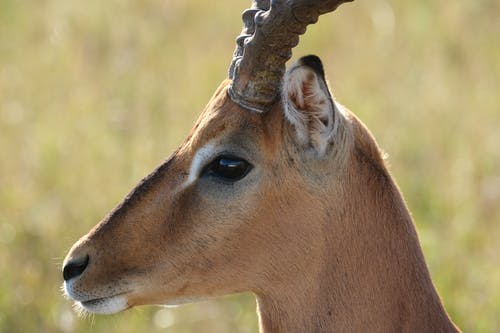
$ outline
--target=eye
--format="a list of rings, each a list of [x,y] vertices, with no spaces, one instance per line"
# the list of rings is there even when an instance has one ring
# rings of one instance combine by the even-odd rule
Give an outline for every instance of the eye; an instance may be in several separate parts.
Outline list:
[[[252,168],[252,165],[245,160],[234,156],[219,156],[204,168],[203,175],[214,176],[226,181],[231,182],[235,182],[245,177]]]

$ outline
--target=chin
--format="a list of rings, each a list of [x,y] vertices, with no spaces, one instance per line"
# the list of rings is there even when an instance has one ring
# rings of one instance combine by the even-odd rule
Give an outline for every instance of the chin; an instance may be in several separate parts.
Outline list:
[[[130,308],[129,302],[125,292],[102,296],[93,296],[84,294],[70,282],[65,282],[62,287],[62,290],[66,298],[70,299],[74,301],[74,308],[80,315],[91,314],[112,314],[120,312]]]
[[[108,297],[95,299],[84,301],[75,301],[75,308],[79,313],[108,314],[114,314],[125,310],[130,307],[125,296],[120,295]]]

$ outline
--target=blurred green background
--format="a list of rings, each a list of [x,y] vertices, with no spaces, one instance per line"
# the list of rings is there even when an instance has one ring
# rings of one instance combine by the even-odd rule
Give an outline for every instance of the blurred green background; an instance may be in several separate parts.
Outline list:
[[[72,310],[71,302],[62,298],[60,264],[70,246],[100,220],[137,182],[164,159],[181,142],[220,81],[224,79],[241,25],[240,13],[251,1],[146,0],[28,1],[0,0],[0,332],[258,332],[253,295],[240,295],[176,308],[142,307],[113,316],[78,318]],[[500,2],[496,0],[417,1],[359,0],[341,7],[312,26],[293,55],[318,54],[323,60],[336,98],[360,116],[390,156],[391,169],[412,210],[432,276],[449,313],[464,332],[500,332],[500,19]]]

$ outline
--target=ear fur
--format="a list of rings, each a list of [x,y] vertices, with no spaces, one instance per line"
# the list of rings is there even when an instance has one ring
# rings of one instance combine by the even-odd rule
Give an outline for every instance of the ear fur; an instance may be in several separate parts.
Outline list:
[[[283,86],[283,102],[285,115],[289,122],[294,125],[296,132],[296,138],[299,144],[308,146],[313,148],[320,157],[325,156],[332,142],[337,129],[336,114],[336,109],[335,104],[331,96],[325,79],[323,67],[320,59],[317,56],[311,55],[299,59],[285,74]]]

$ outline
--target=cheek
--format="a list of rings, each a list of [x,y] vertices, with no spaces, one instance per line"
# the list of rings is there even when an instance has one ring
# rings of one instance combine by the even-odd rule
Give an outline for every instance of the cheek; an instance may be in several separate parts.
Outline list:
[[[252,252],[264,247],[266,235],[264,228],[270,216],[269,211],[263,211],[262,207],[266,206],[265,201],[269,197],[261,186],[261,173],[256,168],[252,173],[242,180],[233,184],[223,184],[208,178],[200,178],[191,186],[178,193],[172,200],[162,228],[164,247],[169,261],[176,267],[204,273],[214,270],[224,270],[228,267],[235,267],[242,264],[237,262],[237,258],[251,259]]]
[[[206,254],[211,247],[216,246],[222,237],[222,230],[225,223],[221,224],[216,212],[210,202],[200,194],[195,185],[191,186],[177,195],[172,202],[171,208],[168,215],[165,219],[162,230],[164,248],[169,260],[176,266],[180,264],[183,266],[200,266],[206,256]]]
[[[170,215],[165,224],[165,240],[171,253],[181,255],[191,261],[197,261],[211,256],[216,259],[218,251],[230,251],[231,241],[241,237],[242,229],[252,223],[254,210],[255,195],[242,191],[237,191],[233,188],[218,187],[214,189],[209,187],[203,180],[199,183],[183,192],[176,198]]]

